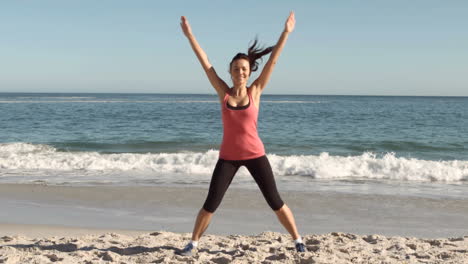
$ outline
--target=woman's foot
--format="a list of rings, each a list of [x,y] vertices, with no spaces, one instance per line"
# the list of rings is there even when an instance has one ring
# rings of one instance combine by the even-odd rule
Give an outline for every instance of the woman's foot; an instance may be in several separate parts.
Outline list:
[[[302,243],[296,243],[295,246],[297,252],[305,252],[305,245]]]
[[[178,255],[187,256],[192,256],[195,251],[196,251],[196,247],[193,247],[195,246],[191,243],[189,243],[184,247],[185,248],[177,252]]]

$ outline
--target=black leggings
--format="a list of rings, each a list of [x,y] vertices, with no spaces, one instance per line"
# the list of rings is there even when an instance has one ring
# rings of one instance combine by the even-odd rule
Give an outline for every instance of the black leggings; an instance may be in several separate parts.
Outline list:
[[[278,192],[270,164],[266,156],[265,155],[258,158],[246,160],[240,160],[236,161],[219,159],[213,173],[207,197],[203,207],[207,211],[213,213],[218,207],[236,172],[242,166],[246,166],[258,185],[270,207],[275,211],[281,208],[284,204]]]

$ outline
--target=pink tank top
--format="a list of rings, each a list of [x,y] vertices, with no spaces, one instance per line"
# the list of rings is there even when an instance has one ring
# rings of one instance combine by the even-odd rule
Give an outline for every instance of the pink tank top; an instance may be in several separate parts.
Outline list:
[[[244,160],[257,158],[265,155],[264,145],[258,135],[257,129],[258,109],[253,100],[249,88],[247,92],[249,99],[249,106],[245,109],[239,109],[235,110],[227,107],[230,92],[227,92],[224,98],[222,106],[223,136],[222,143],[220,149],[220,158],[227,160]]]

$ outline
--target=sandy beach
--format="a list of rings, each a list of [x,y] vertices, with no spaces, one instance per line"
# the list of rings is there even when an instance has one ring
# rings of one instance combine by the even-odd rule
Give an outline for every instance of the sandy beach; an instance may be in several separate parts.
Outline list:
[[[55,235],[46,237],[39,236],[35,237],[20,235],[5,235],[0,238],[0,263],[165,263],[468,263],[468,236],[454,238],[434,239],[422,239],[411,237],[388,237],[380,235],[368,235],[364,236],[347,233],[334,232],[329,234],[315,235],[304,235],[304,239],[308,252],[296,253],[288,235],[275,232],[263,232],[257,235],[246,236],[238,235],[206,235],[202,239],[197,252],[190,257],[176,255],[177,250],[183,247],[190,237],[190,233],[176,233],[159,231],[150,233],[130,231],[110,232],[103,230],[92,230],[36,226],[23,226],[1,225],[1,230],[12,229],[15,233],[21,229],[31,234],[45,232]]]
[[[200,241],[198,253],[191,257],[184,257],[174,254],[189,241],[194,218],[206,193],[206,189],[145,186],[63,186],[24,184],[0,184],[0,263],[235,263],[468,263],[468,203],[463,199],[444,199],[403,196],[369,195],[325,192],[321,193],[282,192],[284,199],[293,210],[308,252],[296,254],[292,242],[264,201],[260,193],[254,190],[230,189],[206,233]]]

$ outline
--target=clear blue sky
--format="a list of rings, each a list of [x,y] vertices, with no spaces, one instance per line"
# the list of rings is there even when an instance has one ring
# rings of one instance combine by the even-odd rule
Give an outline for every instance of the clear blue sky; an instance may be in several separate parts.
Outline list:
[[[181,32],[179,23],[181,14],[187,16],[193,31],[220,76],[228,82],[228,63],[237,52],[245,52],[248,44],[257,34],[264,45],[273,45],[278,39],[290,10],[296,12],[296,30],[292,32],[265,93],[274,94],[306,94],[468,96],[468,1],[397,0],[393,1],[213,1],[85,1],[11,1],[0,1],[0,92],[121,92],[166,93],[214,93],[187,41]]]

